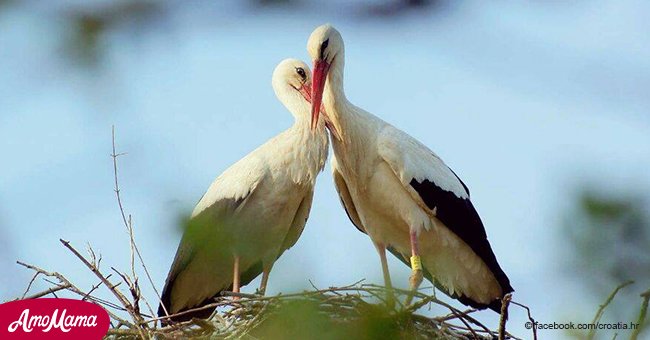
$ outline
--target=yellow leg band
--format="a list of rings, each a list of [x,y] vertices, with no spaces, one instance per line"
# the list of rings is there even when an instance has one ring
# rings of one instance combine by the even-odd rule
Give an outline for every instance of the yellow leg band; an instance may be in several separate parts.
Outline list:
[[[410,257],[411,267],[413,271],[419,270],[422,270],[422,268],[420,256],[412,256]]]

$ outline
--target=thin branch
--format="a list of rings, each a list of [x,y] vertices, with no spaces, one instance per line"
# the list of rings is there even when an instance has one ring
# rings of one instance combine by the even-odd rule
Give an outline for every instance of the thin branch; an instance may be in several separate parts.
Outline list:
[[[72,246],[71,246],[69,241],[60,239],[60,242],[74,254],[78,258],[96,275],[113,294],[126,309],[138,326],[138,330],[140,331],[142,338],[146,339],[148,338],[145,332],[141,329],[140,325],[144,325],[144,321],[142,317],[139,313],[124,295],[117,289],[117,285],[112,284],[99,270],[97,267],[92,264]]]
[[[56,278],[60,283],[56,283],[48,280],[45,280],[55,286],[51,293],[56,296],[55,292],[64,289],[83,297],[87,295],[86,293],[82,291],[61,274],[57,272],[50,272],[38,267],[17,260],[17,264],[34,271],[44,276]],[[107,310],[107,311],[112,318],[118,321],[123,324],[133,326],[132,324],[118,317],[114,314]],[[102,300],[95,298],[91,298],[92,300],[97,302],[101,304],[106,304]],[[66,288],[57,289],[61,287],[65,287]]]
[[[31,288],[32,285],[40,273],[38,272],[36,272],[31,279],[25,291],[20,299],[25,299],[26,294],[28,293]]]
[[[505,328],[507,319],[508,319],[508,307],[512,298],[512,293],[509,293],[504,296],[502,300],[502,304],[500,314],[500,319],[498,333],[498,339],[500,340],[504,340],[506,336]]]
[[[36,299],[47,295],[52,294],[61,290],[66,290],[72,287],[71,285],[67,284],[62,284],[64,285],[59,285],[56,287],[50,288],[44,291],[25,297],[26,296],[21,297],[21,300]]]
[[[139,307],[139,302],[141,295],[137,281],[133,282],[126,274],[120,272],[112,266],[111,268],[114,272],[118,274],[127,285],[131,294],[133,300],[132,305],[136,314],[140,315],[141,313]]]
[[[475,340],[479,338],[475,331],[468,323],[460,314],[458,314],[458,318],[467,328],[472,334]],[[456,314],[458,313],[456,311],[452,310],[452,313]]]
[[[511,303],[523,308],[527,311],[527,315],[532,327],[531,327],[533,334],[533,340],[537,340],[536,323],[535,319],[531,316],[531,312],[529,307],[523,304],[511,300]]]
[[[100,281],[98,284],[92,286],[91,288],[82,299],[82,301],[84,301],[91,297],[91,294],[99,287],[104,283]],[[111,275],[109,275],[108,274],[107,279],[109,279]]]
[[[446,315],[445,316],[439,317],[437,317],[433,319],[439,322],[442,322],[450,320],[457,318],[456,314],[452,313]],[[475,312],[479,310],[471,308],[461,312],[463,315],[467,315]]]
[[[637,320],[637,326],[632,335],[630,339],[632,340],[636,340],[641,332],[645,325],[645,320],[650,300],[650,289],[641,294],[643,301],[641,307],[639,316]]]
[[[259,298],[260,296],[261,295],[252,294],[237,292],[226,291],[222,291],[221,294],[223,296],[233,297],[240,298],[248,298],[249,300],[253,300]]]
[[[591,323],[593,325],[598,323],[602,317],[606,308],[611,302],[619,291],[623,288],[634,283],[634,281],[628,281],[623,283],[616,287],[608,297],[603,304],[600,305],[598,310]],[[595,337],[596,329],[595,327],[589,331],[587,339],[591,340]]]
[[[118,176],[118,169],[117,158],[120,156],[125,155],[125,153],[117,153],[115,143],[115,126],[112,126],[112,152],[111,156],[113,160],[114,184],[114,189],[123,223],[129,233],[131,244],[131,261],[133,274],[135,278],[135,272],[133,264],[133,250],[138,258],[148,280],[158,299],[159,303],[166,315],[170,315],[162,302],[161,295],[157,289],[155,284],[144,261],[139,249],[137,246],[133,233],[133,228],[130,214],[127,222],[127,220],[125,211],[122,202],[120,192]],[[152,314],[155,314],[146,300],[144,300]]]
[[[320,288],[317,288],[313,282],[312,282],[310,278],[308,281],[310,285],[314,290],[318,290]]]

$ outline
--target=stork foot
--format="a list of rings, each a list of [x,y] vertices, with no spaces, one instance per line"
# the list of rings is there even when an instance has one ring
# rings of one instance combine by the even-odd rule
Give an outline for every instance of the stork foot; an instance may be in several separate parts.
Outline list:
[[[409,286],[412,291],[416,291],[422,282],[423,280],[423,273],[421,269],[417,269],[419,270],[413,270],[411,275],[409,278]]]
[[[423,274],[421,269],[417,269],[419,270],[413,270],[411,275],[409,278],[409,284],[410,292],[407,297],[405,301],[406,306],[410,305],[417,290],[423,280]]]
[[[259,295],[264,296],[266,291],[269,277],[271,269],[272,269],[273,263],[274,262],[270,261],[270,265],[265,264],[264,262],[263,269],[262,277],[261,281],[260,286],[256,293]]]

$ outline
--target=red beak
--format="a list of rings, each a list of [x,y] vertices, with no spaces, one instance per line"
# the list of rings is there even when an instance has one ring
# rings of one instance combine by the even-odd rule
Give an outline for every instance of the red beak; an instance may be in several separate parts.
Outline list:
[[[311,102],[312,104],[311,109],[311,113],[312,118],[311,125],[313,131],[316,127],[318,122],[324,88],[326,79],[329,71],[330,65],[326,61],[320,60],[314,60],[314,67],[312,85]]]
[[[310,86],[306,84],[303,84],[299,90],[299,91],[306,101],[307,100],[310,104],[311,102],[311,95],[312,95]]]

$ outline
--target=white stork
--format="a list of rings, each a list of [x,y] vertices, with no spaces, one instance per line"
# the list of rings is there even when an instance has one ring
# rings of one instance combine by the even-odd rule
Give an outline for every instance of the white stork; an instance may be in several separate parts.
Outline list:
[[[498,312],[504,295],[513,291],[508,278],[499,265],[488,241],[484,227],[470,200],[469,190],[456,174],[431,150],[404,132],[350,103],[345,96],[343,85],[344,69],[344,44],[340,33],[328,23],[315,29],[308,40],[307,50],[314,63],[312,94],[312,125],[318,126],[321,102],[326,113],[335,156],[332,162],[334,181],[342,203],[352,223],[370,237],[379,253],[386,287],[392,288],[385,252],[386,248],[406,264],[411,264],[412,272],[409,282],[412,292],[418,288],[424,275],[441,290],[465,304],[482,309],[488,307]]]
[[[282,253],[295,244],[303,230],[311,207],[316,177],[323,168],[327,157],[329,144],[325,126],[322,122],[314,129],[310,129],[310,117],[311,73],[308,66],[300,60],[286,59],[275,68],[272,80],[273,88],[278,99],[295,117],[294,125],[270,140],[224,171],[211,185],[196,206],[180,243],[163,290],[162,303],[158,312],[159,316],[169,315],[208,304],[224,290],[239,291],[240,286],[246,285],[261,273],[263,274],[259,291],[264,294],[272,266]],[[175,321],[188,320],[193,317],[208,317],[214,308],[184,315],[171,319]]]

